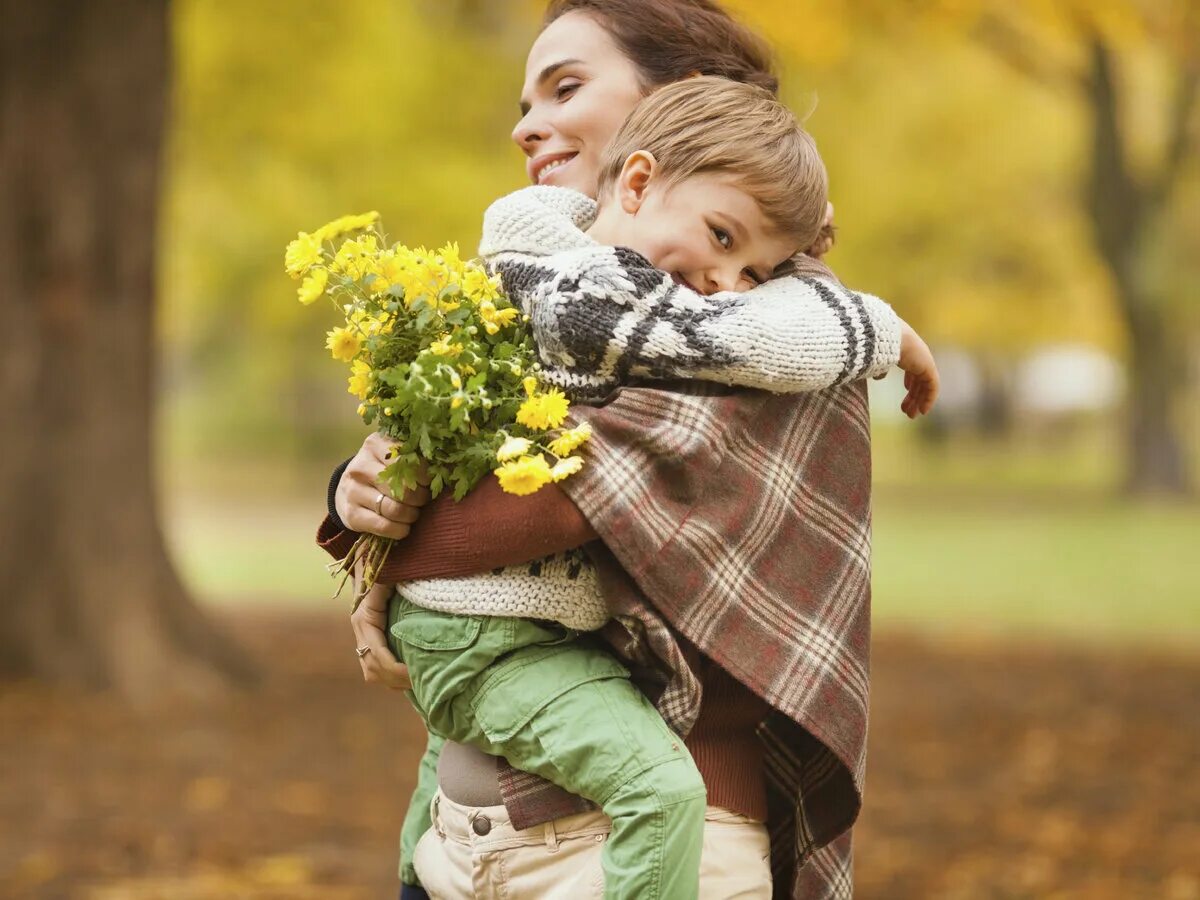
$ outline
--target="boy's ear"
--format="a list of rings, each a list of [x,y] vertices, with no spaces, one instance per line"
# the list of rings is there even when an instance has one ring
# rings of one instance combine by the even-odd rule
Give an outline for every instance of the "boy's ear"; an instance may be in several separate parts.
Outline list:
[[[657,163],[652,153],[642,150],[637,150],[626,159],[617,182],[618,199],[624,212],[635,216],[644,201],[646,190],[655,175]]]

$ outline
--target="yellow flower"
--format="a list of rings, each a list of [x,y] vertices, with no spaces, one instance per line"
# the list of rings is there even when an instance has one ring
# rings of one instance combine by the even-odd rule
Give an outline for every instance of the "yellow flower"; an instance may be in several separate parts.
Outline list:
[[[459,355],[463,350],[463,346],[458,343],[449,343],[450,334],[445,333],[429,345],[429,352],[435,355],[451,357]]]
[[[328,271],[322,267],[316,267],[311,269],[309,273],[304,279],[301,286],[298,290],[298,297],[301,303],[309,306],[323,295],[328,279]]]
[[[576,473],[582,468],[584,461],[581,457],[569,457],[560,460],[552,469],[550,474],[554,482],[559,482]]]
[[[496,322],[503,326],[511,323],[518,317],[519,311],[515,308],[512,307],[497,311],[494,318]]]
[[[499,462],[506,462],[526,454],[532,445],[531,441],[525,438],[517,437],[509,437],[501,446],[497,451],[496,457]]]
[[[361,418],[366,413],[367,409],[366,405],[360,403],[357,408],[357,413]]]
[[[436,297],[439,292],[450,284],[450,273],[440,259],[433,255],[423,248],[418,248],[415,255],[414,267],[418,276],[428,292]]]
[[[376,210],[358,215],[348,215],[340,217],[319,228],[315,234],[321,240],[330,240],[348,232],[365,229],[379,219],[379,214]]]
[[[356,396],[360,399],[364,399],[369,391],[371,366],[361,359],[355,359],[352,364],[352,373],[349,379],[348,392]]]
[[[371,266],[371,259],[378,250],[376,238],[372,235],[365,235],[359,239],[350,239],[343,242],[336,254],[331,267],[334,271],[341,272],[356,280],[363,278]]]
[[[389,281],[382,275],[380,271],[376,270],[371,273],[375,276],[371,281],[367,291],[372,295],[380,295],[385,293],[390,289],[391,285]]]
[[[326,345],[334,359],[350,362],[356,357],[362,346],[361,337],[349,327],[338,327],[328,333]]]
[[[321,240],[319,236],[300,232],[297,238],[289,243],[285,252],[285,271],[294,278],[299,278],[304,271],[321,260]]]
[[[514,308],[509,308],[502,310],[497,310],[493,302],[485,299],[479,303],[478,308],[486,331],[490,334],[495,334],[504,326],[510,324],[520,313]]]
[[[533,376],[526,376],[522,382],[523,388],[527,397],[532,397],[536,390],[538,383],[537,379]]]
[[[456,274],[461,271],[463,267],[463,263],[460,256],[460,251],[457,242],[450,242],[438,250],[438,255],[442,263],[452,272]]]
[[[550,428],[557,428],[563,423],[569,410],[569,401],[559,389],[554,388],[542,396],[543,412]]]
[[[457,393],[451,397],[450,408],[453,409],[457,409],[463,405],[463,397],[461,393]]]
[[[348,311],[348,323],[361,333],[373,335],[385,330],[387,324],[386,313],[382,313],[383,318],[377,318],[368,311],[363,309],[355,309],[351,307]]]
[[[551,470],[543,456],[539,454],[535,457],[524,456],[514,461],[508,462],[496,469],[495,472],[503,491],[521,496],[533,493],[552,480]]]
[[[528,427],[541,430],[558,427],[564,420],[569,408],[569,402],[559,389],[554,388],[544,394],[536,394],[528,398],[518,410],[516,418],[519,423]]]
[[[589,422],[584,422],[574,428],[563,432],[553,441],[549,445],[550,451],[557,457],[564,458],[585,443],[592,436],[592,429]]]
[[[476,265],[472,264],[467,267],[463,275],[462,284],[464,291],[471,300],[477,303],[496,300],[500,295],[500,280],[498,276],[489,276],[486,271]]]

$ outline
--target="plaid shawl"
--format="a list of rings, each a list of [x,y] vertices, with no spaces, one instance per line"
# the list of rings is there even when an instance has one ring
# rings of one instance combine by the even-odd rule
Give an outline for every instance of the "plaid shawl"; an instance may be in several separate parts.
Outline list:
[[[606,407],[574,407],[573,414],[594,424],[588,466],[562,484],[606,543],[597,560],[606,597],[616,617],[604,634],[638,674],[658,673],[657,706],[672,728],[685,735],[697,717],[701,690],[674,636],[676,630],[773,706],[775,711],[758,730],[765,750],[772,860],[777,898],[839,898],[852,896],[850,828],[860,810],[865,764],[868,696],[870,572],[870,436],[865,383],[859,382],[815,394],[783,396],[687,381],[665,389],[623,388]],[[500,780],[505,802],[518,828],[577,811],[580,801],[535,777],[504,766]]]

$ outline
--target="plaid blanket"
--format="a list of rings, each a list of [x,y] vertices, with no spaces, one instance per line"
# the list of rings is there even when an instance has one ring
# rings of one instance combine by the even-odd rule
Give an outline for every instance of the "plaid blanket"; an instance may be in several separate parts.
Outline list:
[[[860,808],[865,765],[868,697],[870,573],[870,437],[865,383],[859,382],[808,395],[784,396],[687,381],[665,389],[623,388],[606,407],[575,407],[573,414],[594,424],[588,466],[562,484],[606,543],[597,560],[605,595],[616,617],[604,634],[638,674],[656,681],[657,706],[672,727],[686,735],[697,716],[701,691],[675,639],[676,630],[772,705],[775,711],[759,730],[765,751],[772,856],[777,898],[839,898],[852,896],[850,830]],[[525,772],[502,770],[501,791],[518,828],[579,810],[579,800]]]

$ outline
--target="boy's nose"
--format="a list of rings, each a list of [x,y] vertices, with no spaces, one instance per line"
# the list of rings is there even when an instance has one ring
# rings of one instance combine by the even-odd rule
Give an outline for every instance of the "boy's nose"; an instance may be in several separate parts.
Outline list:
[[[722,267],[709,270],[705,278],[705,293],[710,294],[725,291],[733,291],[737,289],[740,271],[728,271]]]

